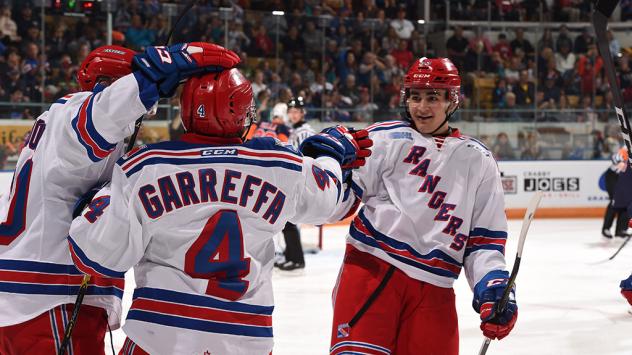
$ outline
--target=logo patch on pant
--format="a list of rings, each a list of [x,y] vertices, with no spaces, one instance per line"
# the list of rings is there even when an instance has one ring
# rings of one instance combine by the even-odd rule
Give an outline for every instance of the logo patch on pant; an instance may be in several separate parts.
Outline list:
[[[350,332],[350,328],[348,324],[347,323],[343,323],[338,325],[337,338],[345,338],[349,336]]]

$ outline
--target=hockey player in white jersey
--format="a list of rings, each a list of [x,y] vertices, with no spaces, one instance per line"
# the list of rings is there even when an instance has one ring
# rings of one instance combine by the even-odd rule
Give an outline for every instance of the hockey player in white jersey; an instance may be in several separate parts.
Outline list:
[[[77,78],[83,92],[63,96],[36,120],[27,142],[18,159],[10,194],[3,201],[0,229],[0,354],[56,354],[65,331],[82,278],[82,273],[74,266],[66,243],[75,202],[96,183],[109,180],[114,163],[122,154],[124,138],[132,134],[135,120],[147,112],[163,96],[169,96],[181,80],[192,74],[234,66],[240,61],[234,53],[211,44],[193,44],[168,47],[151,47],[143,55],[119,46],[105,46],[92,51],[81,65]],[[103,354],[104,338],[108,317],[113,328],[118,326],[121,311],[120,300],[124,290],[122,274],[107,278],[97,277],[92,279],[67,354]],[[131,65],[134,59],[138,61],[134,72]]]
[[[372,124],[367,129],[374,143],[373,154],[363,167],[353,172],[351,192],[339,214],[349,213],[361,199],[364,204],[350,226],[345,257],[333,296],[334,316],[331,334],[331,354],[355,353],[386,354],[458,354],[458,326],[452,285],[462,270],[474,292],[473,307],[480,314],[482,331],[488,337],[500,339],[508,334],[516,321],[517,307],[513,297],[498,319],[491,317],[508,281],[504,253],[507,229],[500,175],[495,161],[489,150],[476,140],[464,136],[455,128],[449,126],[449,119],[458,107],[460,79],[457,69],[447,58],[428,59],[422,58],[414,62],[406,75],[400,99],[405,120]]]
[[[288,271],[305,268],[304,254],[301,242],[300,230],[296,224],[288,222],[283,230],[283,234],[285,243],[284,258],[283,262],[274,264],[281,270]],[[305,120],[306,111],[303,97],[299,96],[289,100],[287,104],[287,115],[292,129],[290,133],[289,142],[293,145],[295,149],[298,149],[304,140],[316,133],[310,125]]]
[[[342,165],[360,166],[366,153],[367,134],[360,143],[342,128],[328,129],[302,143],[305,156],[274,138],[257,138],[244,142],[242,138],[255,115],[251,85],[237,69],[189,79],[181,95],[182,120],[186,131],[181,140],[148,145],[120,159],[114,168],[111,186],[99,192],[84,214],[73,221],[68,241],[75,263],[80,270],[95,276],[121,277],[125,271],[134,267],[136,286],[130,310],[123,328],[128,336],[122,354],[269,354],[272,350],[272,312],[274,307],[271,282],[274,252],[272,236],[280,231],[288,220],[315,224],[327,222],[342,199],[341,191]]]

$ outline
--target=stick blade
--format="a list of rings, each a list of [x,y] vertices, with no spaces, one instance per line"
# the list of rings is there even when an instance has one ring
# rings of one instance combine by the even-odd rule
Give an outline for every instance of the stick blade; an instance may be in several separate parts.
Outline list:
[[[526,236],[532,220],[543,196],[543,191],[537,191],[532,197],[527,207],[523,221],[519,237],[518,248],[517,256],[521,256]]]

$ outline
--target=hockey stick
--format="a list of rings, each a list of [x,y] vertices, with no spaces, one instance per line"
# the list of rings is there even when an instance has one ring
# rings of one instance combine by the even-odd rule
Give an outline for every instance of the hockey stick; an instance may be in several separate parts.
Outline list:
[[[607,29],[608,19],[612,14],[619,1],[617,0],[599,0],[596,4],[592,20],[597,40],[599,51],[604,63],[604,68],[610,85],[616,112],[625,144],[629,152],[632,152],[631,146],[632,146],[631,127],[617,80],[615,69],[615,64],[609,49],[609,42],[607,38]],[[629,242],[630,238],[629,236],[619,248],[608,260],[612,260],[625,246]],[[628,167],[632,167],[632,154],[629,154],[628,161]]]
[[[75,325],[79,314],[79,310],[83,301],[84,297],[87,292],[90,279],[90,275],[84,275],[76,297],[72,314],[65,330],[63,338],[58,351],[58,354],[65,355],[66,349],[68,345]],[[187,13],[197,4],[198,0],[193,0],[182,11],[168,34],[165,45],[166,47],[168,45],[176,28]],[[141,127],[144,115],[136,120],[135,124],[135,128],[126,147],[126,153],[132,150]]]
[[[611,260],[615,258],[619,253],[626,245],[630,240],[631,238],[631,236],[627,236],[623,243],[620,246],[617,250],[608,260]]]
[[[492,319],[496,317],[504,311],[509,301],[509,297],[512,289],[515,284],[515,282],[519,269],[521,258],[526,237],[529,228],[542,197],[543,193],[542,191],[537,191],[531,199],[525,213],[519,237],[516,256],[509,280],[502,297],[499,302],[498,306]],[[485,339],[479,352],[479,355],[485,355],[491,342],[490,338],[485,337]]]
[[[632,147],[631,126],[625,108],[624,103],[617,80],[615,69],[615,64],[609,49],[609,42],[607,38],[607,28],[608,20],[618,3],[618,0],[599,0],[596,4],[592,19],[593,26],[595,31],[599,51],[604,63],[604,67],[610,86],[611,91],[613,95],[615,110],[620,126],[623,139],[628,150],[628,152],[632,152],[631,145]],[[632,154],[629,154],[628,161],[628,165],[632,166]]]

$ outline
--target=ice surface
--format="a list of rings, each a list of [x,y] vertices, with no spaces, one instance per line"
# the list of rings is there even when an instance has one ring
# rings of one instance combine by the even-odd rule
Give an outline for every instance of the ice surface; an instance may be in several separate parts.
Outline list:
[[[613,261],[606,261],[621,243],[622,239],[616,239],[610,243],[604,243],[600,235],[601,219],[539,219],[535,218],[526,241],[520,272],[517,281],[518,321],[510,336],[500,341],[493,341],[487,354],[615,355],[624,354],[632,355],[632,315],[628,313],[629,307],[620,293],[618,283],[632,272],[632,242]],[[302,274],[275,273],[273,278],[276,302],[274,314],[275,355],[328,354],[332,313],[331,294],[343,255],[346,227],[330,227],[325,229],[324,250],[314,255],[306,255],[306,268]],[[479,326],[478,316],[471,307],[472,294],[462,273],[455,286],[459,321],[461,354],[477,354],[483,339]],[[507,245],[508,267],[513,265],[521,220],[509,222],[510,237]],[[117,353],[124,340],[124,333],[118,329],[113,335]],[[303,228],[305,242],[316,237],[317,229]],[[129,306],[131,295],[126,292],[125,307]]]

